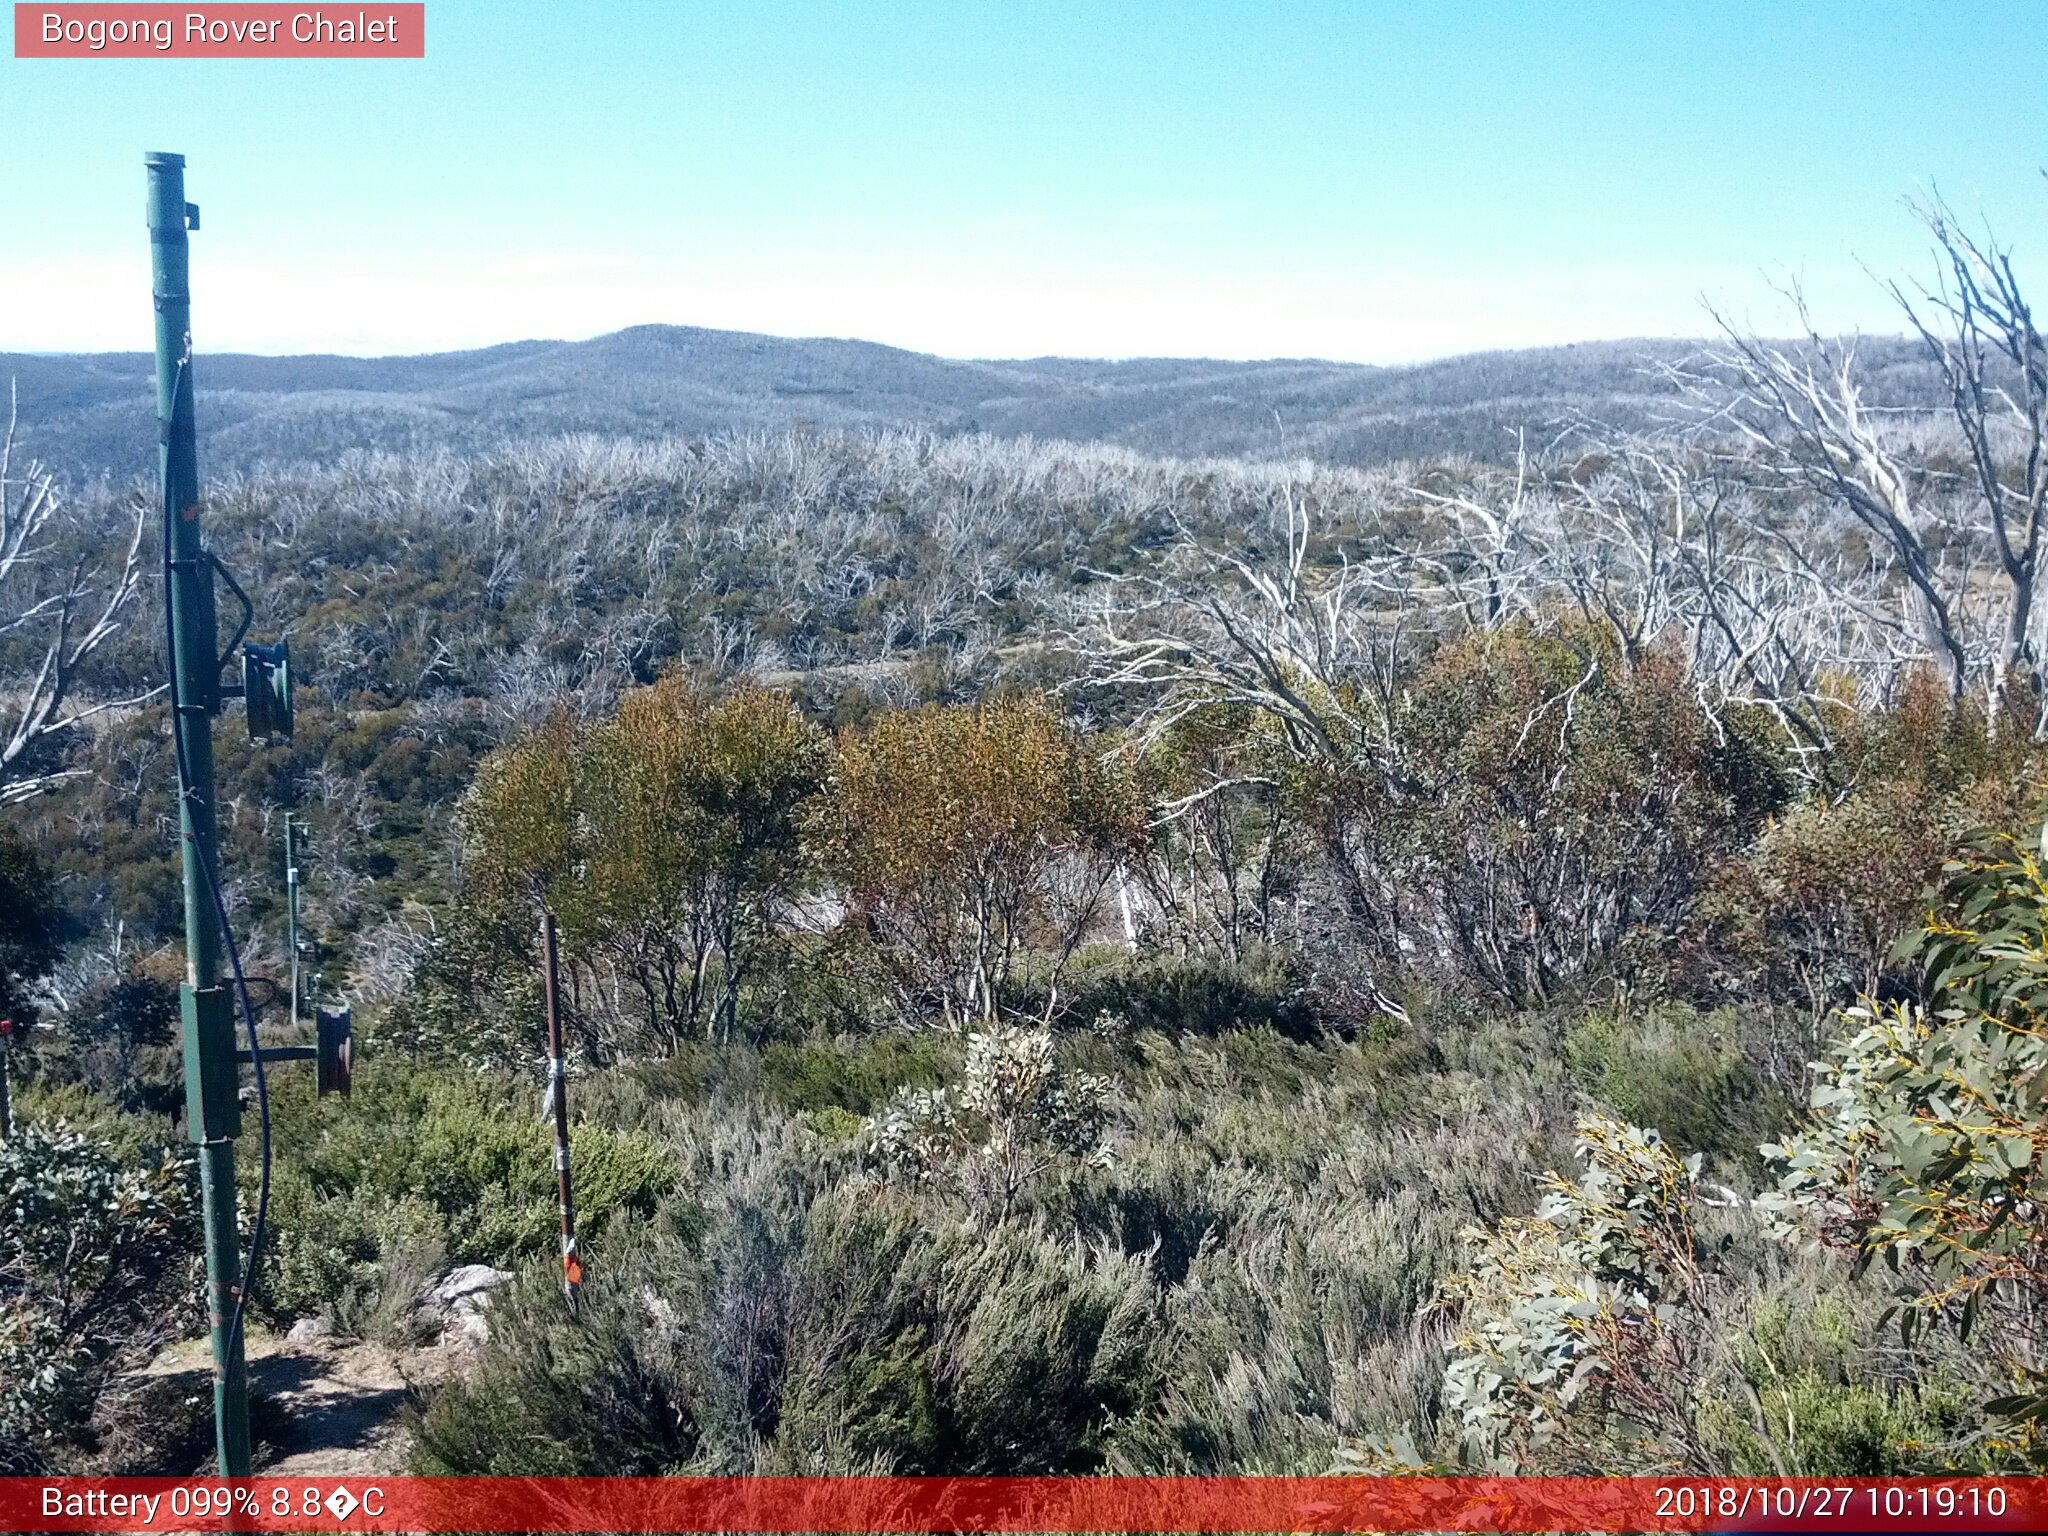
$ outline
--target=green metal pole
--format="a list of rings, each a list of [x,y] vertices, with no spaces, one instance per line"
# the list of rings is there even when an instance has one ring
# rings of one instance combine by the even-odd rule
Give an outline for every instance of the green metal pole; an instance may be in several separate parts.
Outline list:
[[[171,623],[172,703],[180,782],[180,817],[188,966],[181,1002],[189,1135],[198,1147],[204,1214],[208,1309],[212,1341],[218,1470],[223,1476],[246,1476],[251,1468],[243,1342],[233,1325],[240,1272],[234,1149],[239,1123],[232,1001],[218,976],[221,941],[208,871],[217,868],[215,783],[211,726],[221,698],[212,572],[200,535],[188,277],[188,228],[197,223],[197,209],[184,201],[183,156],[155,152],[146,156],[155,313],[161,482],[170,558],[166,597]]]

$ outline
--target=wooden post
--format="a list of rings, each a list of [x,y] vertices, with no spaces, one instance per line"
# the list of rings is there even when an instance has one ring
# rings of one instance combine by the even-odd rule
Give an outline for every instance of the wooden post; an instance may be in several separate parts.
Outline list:
[[[559,995],[556,925],[553,913],[544,910],[540,921],[549,1063],[547,1116],[553,1124],[554,1161],[558,1182],[564,1293],[573,1310],[577,1304],[583,1269],[576,1245],[570,1157],[570,1136],[566,1102],[565,1050]]]
[[[11,1140],[13,1126],[12,1119],[9,1075],[14,1026],[12,1019],[0,1019],[0,1141]]]

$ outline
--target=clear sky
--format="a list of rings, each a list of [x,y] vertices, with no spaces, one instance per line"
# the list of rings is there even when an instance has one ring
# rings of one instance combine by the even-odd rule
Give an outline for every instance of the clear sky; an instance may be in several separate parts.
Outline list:
[[[1772,283],[1798,278],[1829,328],[1898,328],[1868,273],[1931,274],[1923,239],[1899,199],[1932,183],[2015,246],[2022,271],[2048,275],[2048,139],[2042,134],[2048,3],[1882,0],[1831,3],[1201,0],[586,3],[582,0],[429,0],[424,61],[0,60],[0,350],[141,350],[150,341],[141,153],[182,150],[205,223],[195,242],[195,332],[210,350],[396,352],[591,335],[644,321],[862,338],[958,356],[1306,355],[1387,363],[1484,348],[1704,330],[1703,294],[1770,331],[1784,324]]]

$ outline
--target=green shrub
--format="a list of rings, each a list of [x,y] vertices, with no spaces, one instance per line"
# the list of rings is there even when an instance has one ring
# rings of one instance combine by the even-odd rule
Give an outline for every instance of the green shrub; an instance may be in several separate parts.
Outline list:
[[[800,1117],[805,1126],[829,1145],[854,1145],[867,1130],[868,1122],[865,1117],[832,1105],[806,1112]]]
[[[323,1200],[303,1171],[289,1164],[274,1175],[269,1233],[255,1300],[266,1316],[279,1321],[303,1315],[325,1314],[344,1332],[392,1343],[408,1341],[415,1320],[411,1309],[426,1286],[448,1263],[447,1222],[442,1213],[422,1199],[407,1196],[394,1201],[380,1190],[363,1185]]]
[[[492,1340],[475,1375],[454,1381],[437,1392],[415,1425],[414,1471],[427,1475],[577,1476],[582,1475],[659,1475],[687,1468],[698,1444],[687,1377],[677,1368],[679,1345],[664,1325],[671,1314],[650,1304],[660,1293],[642,1287],[681,1259],[671,1245],[645,1245],[630,1264],[608,1249],[602,1261],[607,1283],[587,1287],[579,1317],[566,1319],[557,1277],[550,1268],[536,1269],[498,1293],[492,1308]]]
[[[902,1087],[935,1087],[952,1072],[954,1052],[939,1034],[923,1033],[914,1035],[888,1034],[858,1042],[839,1044],[771,1044],[760,1053],[761,1087],[771,1102],[793,1112],[833,1108],[868,1116]]]
[[[969,1034],[960,1082],[940,1089],[903,1088],[873,1119],[870,1148],[879,1164],[915,1179],[936,1182],[994,1200],[1006,1215],[1029,1184],[1070,1160],[1083,1166],[1105,1167],[1113,1160],[1107,1140],[1110,1081],[1100,1074],[1077,1071],[1061,1060],[1050,1028],[991,1024]]]
[[[1584,1473],[1624,1470],[1625,1459],[1646,1458],[1635,1470],[1667,1469],[1709,1474],[1714,1471],[1693,1429],[1686,1384],[1701,1342],[1707,1279],[1695,1225],[1694,1192],[1700,1160],[1677,1158],[1655,1132],[1592,1116],[1579,1122],[1575,1149],[1585,1168],[1576,1182],[1553,1174],[1534,1216],[1471,1232],[1472,1266],[1450,1280],[1440,1303],[1457,1317],[1444,1398],[1463,1435],[1462,1454],[1497,1471],[1532,1467],[1540,1456],[1560,1469]]]
[[[1917,786],[1879,783],[1840,801],[1802,803],[1771,823],[1750,849],[1718,870],[1708,884],[1697,918],[1704,943],[1693,958],[1702,980],[1751,1004],[1760,998],[1791,997],[1817,1014],[1879,990],[1886,978],[1893,943],[1921,915],[1953,840],[1942,805]]]
[[[1976,1468],[1957,1462],[1950,1450],[1972,1419],[1968,1390],[1959,1383],[1894,1383],[1838,1380],[1809,1368],[1756,1373],[1748,1379],[1744,1402],[1711,1399],[1702,1406],[1701,1431],[1716,1441],[1731,1476],[1809,1475],[1859,1477],[1925,1476]]]
[[[1978,1432],[1981,1420],[1966,1371],[1954,1355],[1939,1361],[1937,1370],[1917,1375],[1901,1370],[1882,1345],[1882,1290],[1856,1282],[1818,1256],[1801,1255],[1777,1273],[1769,1254],[1757,1254],[1757,1271],[1726,1374],[1702,1386],[1701,1428],[1733,1475],[1905,1476],[2006,1469]]]
[[[1575,1077],[1600,1104],[1628,1123],[1654,1126],[1676,1146],[1721,1158],[1749,1160],[1757,1144],[1778,1130],[1790,1108],[1781,1095],[1761,1079],[1741,1045],[1738,1018],[1731,1009],[1703,1014],[1683,1004],[1664,1003],[1626,1012],[1597,1010],[1584,1016],[1565,1036],[1565,1058]]]
[[[36,1019],[36,1008],[30,998],[31,985],[51,969],[58,957],[63,917],[53,873],[34,847],[12,826],[0,824],[0,1018],[12,1019],[23,1030]]]
[[[493,1314],[493,1334],[475,1375],[436,1394],[421,1423],[419,1469],[463,1473],[862,1471],[997,1473],[1083,1472],[1100,1468],[1117,1427],[1142,1409],[1157,1371],[1155,1293],[1146,1261],[1017,1222],[992,1230],[890,1191],[850,1183],[808,1202],[791,1188],[797,1144],[765,1139],[707,1152],[708,1207],[701,1227],[682,1233],[634,1222],[595,1243],[583,1315],[571,1320],[538,1265]]]
[[[41,1073],[24,1081],[17,1076],[13,1088],[13,1106],[18,1123],[64,1124],[106,1149],[109,1156],[120,1166],[139,1166],[162,1154],[165,1131],[174,1132],[174,1145],[183,1145],[182,1093],[179,1117],[174,1121],[146,1119],[138,1114],[126,1113],[109,1093],[74,1079],[61,1079]]]
[[[304,1080],[279,1078],[272,1087],[277,1162],[275,1258],[265,1302],[282,1315],[320,1305],[374,1309],[399,1271],[422,1281],[433,1261],[506,1265],[556,1249],[559,1237],[551,1132],[538,1116],[539,1092],[461,1070],[388,1061],[364,1064],[349,1101],[316,1101]],[[576,1122],[570,1138],[580,1232],[594,1236],[621,1212],[651,1213],[676,1183],[674,1158],[647,1135]]]
[[[1403,689],[1386,725],[1398,766],[1390,773],[1324,761],[1291,789],[1297,814],[1317,836],[1359,938],[1388,972],[1435,955],[1439,980],[1523,1006],[1542,1003],[1628,959],[1628,950],[1675,933],[1706,871],[1737,851],[1788,790],[1764,736],[1707,715],[1679,652],[1660,646],[1625,655],[1608,631],[1574,618],[1549,625],[1519,621],[1442,647]]]
[[[1853,1251],[1861,1268],[1881,1258],[1896,1281],[1902,1337],[1908,1344],[1922,1320],[1950,1320],[1966,1340],[1982,1315],[1991,1323],[1975,1333],[1976,1347],[2013,1387],[1988,1406],[2013,1420],[2015,1437],[2032,1456],[2048,1460],[2048,1370],[2043,1369],[2043,1304],[2048,1301],[2048,1228],[2040,1213],[2042,1147],[2048,1131],[2048,854],[2040,847],[2003,838],[1983,840],[1970,861],[1953,867],[1950,885],[1924,931],[1901,942],[1900,953],[1924,969],[1926,1000],[1868,1001],[1843,1014],[1849,1033],[1820,1064],[1806,1122],[1793,1137],[1763,1150],[1779,1173],[1770,1199],[1787,1237],[1818,1239]]]
[[[193,1262],[196,1240],[189,1162],[164,1151],[139,1164],[118,1160],[110,1148],[64,1125],[26,1122],[0,1145],[0,1469],[29,1471],[46,1462],[82,1427],[111,1371],[125,1356],[185,1319],[197,1291]]]
[[[1316,1018],[1289,959],[1278,952],[1254,949],[1240,962],[1162,957],[1134,964],[1125,963],[1076,978],[1071,1005],[1072,1016],[1086,1020],[1105,1012],[1125,1018],[1133,1029],[1158,1031],[1169,1036],[1218,1036],[1234,1031],[1264,1028],[1289,1038],[1306,1039],[1316,1033]]]

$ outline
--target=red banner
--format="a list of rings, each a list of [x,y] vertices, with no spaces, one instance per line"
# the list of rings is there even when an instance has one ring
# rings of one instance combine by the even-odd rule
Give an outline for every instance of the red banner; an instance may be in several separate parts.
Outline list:
[[[2048,1478],[1977,1479],[1381,1478],[764,1478],[472,1479],[255,1477],[248,1479],[0,1479],[0,1530],[15,1532],[847,1532],[1641,1532],[1967,1532],[2048,1530]]]
[[[371,4],[323,6],[256,3],[197,5],[97,3],[16,4],[14,8],[16,58],[424,58],[424,3]]]

